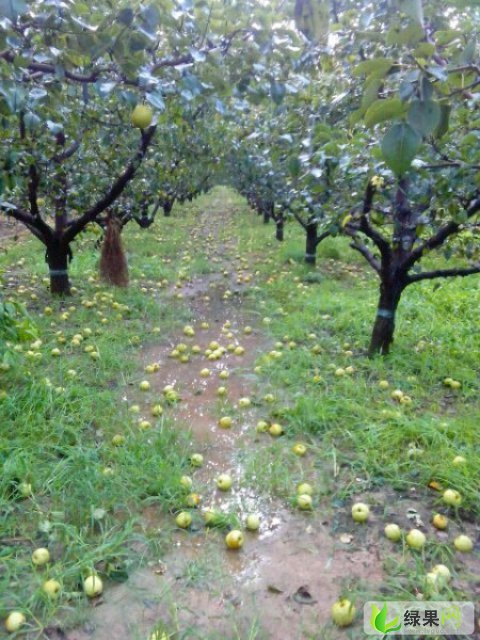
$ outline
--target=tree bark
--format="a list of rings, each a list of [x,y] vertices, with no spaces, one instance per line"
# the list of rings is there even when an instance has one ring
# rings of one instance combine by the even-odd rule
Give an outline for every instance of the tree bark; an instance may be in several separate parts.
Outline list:
[[[316,254],[318,242],[318,223],[309,221],[306,226],[306,241],[305,262],[309,264],[316,265]]]
[[[168,200],[164,202],[162,206],[164,214],[164,217],[170,217],[174,202],[173,200]]]
[[[60,295],[67,296],[71,294],[68,272],[68,262],[71,255],[69,246],[56,239],[47,245],[46,258],[49,267],[50,277],[50,290],[53,295]]]
[[[284,240],[284,223],[283,219],[281,220],[277,220],[276,223],[276,238],[279,242]]]
[[[264,224],[268,224],[270,221],[270,211],[269,207],[264,205],[262,208],[263,218],[263,222]]]
[[[395,327],[395,317],[397,308],[405,285],[400,276],[397,275],[388,280],[382,281],[380,288],[380,295],[377,309],[377,313],[372,333],[368,354],[371,357],[378,354],[387,355],[393,342]]]

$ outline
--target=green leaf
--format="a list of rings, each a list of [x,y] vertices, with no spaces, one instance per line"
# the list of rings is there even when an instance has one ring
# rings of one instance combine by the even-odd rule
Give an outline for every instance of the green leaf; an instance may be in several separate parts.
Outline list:
[[[422,0],[398,0],[398,6],[400,10],[419,24],[423,26],[423,11]]]
[[[94,87],[100,97],[104,98],[110,95],[110,94],[113,90],[115,88],[116,84],[115,82],[98,82],[96,83],[95,83]]]
[[[359,109],[350,113],[349,118],[349,122],[350,126],[353,126],[359,123],[362,119],[364,114],[364,110],[363,109]]]
[[[447,30],[443,31],[438,31],[434,33],[434,38],[437,44],[437,45],[444,46],[449,44],[458,38],[461,38],[463,32],[455,30]]]
[[[367,31],[363,31],[357,30],[354,35],[356,41],[382,42],[383,43],[385,39],[382,32]]]
[[[17,18],[22,14],[26,12],[27,8],[26,3],[22,0],[0,0],[0,16],[4,17],[12,21],[16,21]]]
[[[476,55],[477,44],[475,40],[470,40],[466,45],[463,50],[459,59],[460,64],[470,64],[474,62]]]
[[[145,96],[146,100],[156,108],[163,111],[165,108],[165,103],[162,95],[160,91],[156,91],[158,92],[147,93]]]
[[[399,96],[402,101],[405,102],[412,96],[415,91],[416,87],[416,83],[410,82],[401,82],[399,89]]]
[[[417,100],[412,102],[408,114],[408,122],[422,135],[427,136],[434,132],[440,121],[441,114],[441,110],[438,102],[431,100],[425,100],[423,101]]]
[[[158,9],[153,3],[142,10],[141,14],[145,29],[150,33],[154,33],[156,28],[160,22],[160,13]]]
[[[25,125],[28,130],[33,131],[41,122],[41,120],[39,116],[34,113],[30,111],[29,111],[25,114],[24,119]]]
[[[395,174],[400,175],[408,170],[421,143],[421,137],[416,130],[406,123],[400,123],[392,126],[387,132],[382,140],[381,147],[383,157],[386,163]]]
[[[29,98],[33,100],[39,100],[47,96],[47,92],[45,88],[39,87],[37,87],[30,90],[29,94]]]
[[[131,34],[128,40],[128,47],[132,53],[143,51],[147,48],[148,44],[148,40],[141,33],[137,32]]]
[[[25,102],[25,94],[23,90],[19,88],[13,88],[6,96],[7,101],[11,113],[16,113],[20,111],[24,108]]]
[[[117,17],[117,20],[121,23],[129,27],[132,23],[134,18],[134,13],[132,9],[130,8],[125,8],[120,11]]]
[[[403,114],[406,108],[405,104],[398,98],[394,98],[390,99],[379,99],[372,103],[365,113],[364,120],[366,126],[370,128],[377,124],[385,121],[394,119]]]
[[[329,0],[296,0],[294,12],[294,17],[297,28],[310,40],[319,42],[326,39],[329,33],[330,11],[330,4]]]
[[[273,101],[276,105],[280,105],[282,103],[286,93],[286,89],[284,84],[279,83],[272,80],[270,89],[271,97]]]
[[[469,132],[459,140],[459,143],[458,143],[460,147],[473,147],[477,145],[478,143],[479,137],[477,133],[475,132]]]
[[[379,91],[383,84],[380,79],[374,79],[366,83],[365,82],[364,92],[362,98],[361,104],[361,108],[364,112],[378,99],[378,95]]]
[[[424,101],[431,100],[433,93],[433,86],[428,77],[424,76],[421,78],[420,91],[420,99]]]
[[[375,59],[363,61],[352,70],[352,75],[356,77],[364,75],[374,77],[379,79],[384,77],[389,71],[394,64],[394,60],[386,58],[375,58]]]
[[[397,615],[391,622],[387,623],[385,630],[386,633],[391,633],[399,630],[402,629],[403,624],[398,622],[399,619]]]
[[[188,73],[183,76],[181,83],[183,87],[187,90],[191,92],[193,96],[197,96],[201,94],[203,90],[203,86],[201,82],[198,77],[191,73]]]
[[[298,177],[300,173],[301,169],[301,164],[299,160],[296,156],[292,156],[289,160],[288,163],[288,170],[291,176],[294,177]]]
[[[413,55],[417,58],[426,58],[430,57],[434,54],[436,49],[434,44],[425,42],[421,42],[416,48]]]
[[[61,123],[57,123],[53,121],[49,120],[46,122],[48,130],[52,132],[53,135],[56,135],[63,131],[63,126]]]
[[[392,26],[387,35],[387,44],[393,46],[400,45],[398,46],[407,45],[415,45],[423,39],[425,35],[423,28],[418,24],[412,23],[404,29],[399,25]]]
[[[438,124],[433,133],[433,136],[438,139],[442,138],[449,130],[449,121],[451,109],[451,105],[444,103],[440,103],[440,119]]]
[[[437,66],[428,66],[427,69],[428,73],[437,79],[442,82],[444,82],[449,79],[449,75],[447,70],[443,67]]]

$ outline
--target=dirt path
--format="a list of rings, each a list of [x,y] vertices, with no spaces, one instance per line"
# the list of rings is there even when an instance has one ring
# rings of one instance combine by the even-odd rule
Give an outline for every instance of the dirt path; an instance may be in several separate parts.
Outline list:
[[[173,528],[171,550],[158,562],[154,562],[135,573],[123,585],[108,589],[101,604],[93,609],[89,623],[81,629],[67,633],[68,640],[128,640],[147,637],[160,622],[172,635],[159,638],[244,639],[277,639],[330,638],[345,637],[330,625],[330,608],[344,588],[367,576],[370,584],[378,584],[382,579],[381,562],[377,553],[378,543],[366,529],[347,541],[331,534],[331,524],[335,516],[330,507],[307,514],[289,507],[283,500],[271,497],[267,488],[245,479],[245,461],[252,450],[270,446],[274,438],[255,431],[257,421],[268,417],[268,408],[259,401],[247,409],[238,409],[239,398],[261,399],[262,391],[252,373],[257,356],[272,348],[262,330],[257,316],[243,301],[242,293],[255,281],[246,258],[228,259],[238,251],[222,216],[222,203],[217,203],[208,213],[203,214],[193,239],[196,246],[203,245],[216,272],[195,278],[172,290],[172,295],[181,292],[192,312],[195,335],[189,338],[180,333],[142,353],[142,366],[158,362],[160,371],[149,377],[152,387],[149,398],[158,396],[166,385],[174,385],[182,397],[172,414],[179,429],[191,429],[193,450],[203,453],[205,465],[194,473],[194,489],[200,488],[201,508],[212,508],[237,515],[243,523],[246,513],[261,514],[260,532],[246,533],[244,548],[239,551],[227,551],[223,540],[225,533],[195,525],[189,532]],[[143,514],[145,525],[151,531],[172,527],[172,519],[149,507]],[[184,365],[169,355],[178,343],[201,346],[202,355],[194,355]],[[221,492],[215,487],[215,478],[226,471],[233,477],[233,491]],[[203,353],[213,341],[227,349],[219,360],[208,360]],[[220,415],[232,415],[234,422],[232,429],[219,429],[218,420]],[[149,403],[132,395],[127,401],[141,404],[139,416],[148,416]],[[218,386],[228,387],[227,400],[218,399]],[[236,355],[228,345],[245,347],[244,355]],[[308,471],[312,469],[313,461],[308,454],[302,463]],[[212,374],[205,378],[200,375],[202,368],[208,368]],[[221,370],[229,373],[228,379],[219,378]],[[284,447],[291,447],[292,442],[280,439]],[[252,327],[252,333],[244,333],[247,326]],[[218,235],[215,229],[222,229],[223,238]]]

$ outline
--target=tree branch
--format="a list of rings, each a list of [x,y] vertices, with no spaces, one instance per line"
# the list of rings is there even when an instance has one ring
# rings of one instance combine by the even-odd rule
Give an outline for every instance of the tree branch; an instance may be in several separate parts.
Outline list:
[[[271,201],[270,212],[270,216],[276,223],[282,219],[283,217],[283,209],[280,209],[280,207],[275,205],[275,202]],[[279,213],[277,214],[275,211],[276,207],[277,209],[278,208]]]
[[[92,221],[115,201],[122,193],[127,185],[134,176],[138,168],[142,162],[150,145],[156,130],[156,124],[147,130],[142,130],[142,138],[140,147],[134,157],[132,158],[124,172],[118,177],[111,187],[107,194],[79,218],[71,223],[66,230],[64,234],[64,240],[66,244],[72,241],[75,237],[88,223]]]
[[[480,264],[471,267],[452,269],[442,269],[410,275],[407,278],[407,285],[424,280],[429,280],[438,278],[457,277],[463,277],[474,274],[480,273]]]
[[[154,220],[159,209],[161,205],[160,199],[158,197],[157,200],[154,206],[154,208],[151,215],[152,219]]]
[[[31,232],[36,237],[44,244],[46,244],[46,240],[44,236],[37,227],[35,221],[32,216],[28,212],[11,205],[7,207],[2,207],[0,204],[0,210],[4,212],[7,217],[11,217],[20,222],[24,224]]]
[[[94,71],[89,75],[85,75],[69,71],[65,69],[63,72],[66,78],[72,81],[83,83],[95,83],[103,72],[110,71],[109,67],[102,69],[98,69]],[[26,69],[27,68],[34,73],[38,73],[52,75],[56,75],[56,69],[55,65],[48,63],[41,63],[32,61],[26,64]],[[10,50],[5,50],[0,53],[0,59],[2,59],[9,63],[13,63],[16,56],[14,52]]]
[[[28,199],[29,199],[31,221],[21,220],[34,235],[45,243],[51,238],[52,232],[51,228],[42,218],[39,210],[37,201],[38,187],[40,182],[40,178],[35,164],[32,162],[29,167]]]
[[[357,238],[350,243],[350,247],[360,253],[377,273],[380,274],[381,269],[381,265],[379,261],[374,256],[365,244],[359,242]]]
[[[45,245],[51,234],[51,229],[42,219],[40,226],[38,219],[34,219],[32,215],[26,211],[15,206],[3,207],[0,206],[0,210],[4,212],[7,217],[11,217],[22,223]],[[46,234],[42,232],[44,228],[48,230]]]
[[[209,42],[208,45],[198,50],[200,54],[205,54],[213,53],[217,51],[221,51],[225,54],[227,53],[235,37],[239,34],[243,34],[246,38],[253,32],[248,29],[237,29],[225,37],[220,44],[216,44]],[[175,58],[166,58],[155,63],[150,70],[151,73],[162,68],[179,66],[192,64],[196,61],[191,52]]]
[[[51,158],[51,162],[57,163],[58,164],[72,157],[75,152],[79,149],[80,145],[80,141],[74,141],[68,148],[64,149],[61,153],[57,154]]]
[[[362,242],[360,240],[356,234],[356,229],[350,225],[347,225],[344,229],[344,233],[352,238],[352,242],[350,243],[350,247],[360,253],[377,273],[380,274],[381,269],[381,265],[380,261],[376,258],[367,246]]]
[[[37,193],[39,182],[39,176],[35,165],[32,161],[29,168],[29,174],[28,195],[30,206],[30,212],[34,218],[40,218],[40,213],[38,208],[37,199]]]
[[[477,75],[480,75],[480,66],[473,64],[466,64],[456,67],[452,67],[448,69],[448,73],[450,74],[455,73],[461,73],[470,71],[474,71]]]
[[[292,211],[292,213],[295,218],[304,229],[306,232],[307,226],[307,225],[297,213],[296,211]]]
[[[26,225],[34,225],[34,220],[30,213],[26,211],[8,203],[4,203],[0,205],[0,210],[2,210],[7,217],[11,217],[21,222]]]
[[[420,245],[410,253],[400,266],[407,271],[421,258],[425,249],[430,250],[434,249],[442,245],[448,238],[456,233],[461,229],[461,225],[453,221],[450,221],[438,230],[435,234]],[[470,218],[474,216],[480,209],[480,197],[478,197],[473,199],[467,209],[467,217]]]
[[[366,215],[372,210],[373,202],[373,198],[376,190],[371,181],[369,179],[365,193],[361,216],[359,221],[358,230],[360,231],[366,236],[372,240],[379,250],[383,258],[389,258],[390,254],[390,247],[388,242],[380,232],[373,228]]]
[[[469,169],[478,169],[478,167],[474,167],[468,166],[458,161],[447,161],[447,162],[435,164],[425,164],[420,167],[421,169],[432,170],[437,170],[449,168],[458,168],[463,167]]]
[[[55,165],[54,182],[56,190],[56,196],[54,197],[55,207],[55,233],[60,238],[67,223],[67,191],[68,187],[67,174],[62,165],[61,159],[65,152],[65,144],[66,140],[63,131],[56,134],[56,145],[62,149],[61,151],[54,156],[55,160]]]
[[[480,211],[480,197],[476,196],[471,202],[467,209],[467,217],[470,218]]]
[[[327,230],[323,232],[318,237],[316,242],[316,246],[317,246],[325,239],[331,235],[331,231]]]
[[[35,227],[31,225],[25,223],[25,225],[34,236],[38,239],[44,244],[46,245],[46,241],[43,234]]]

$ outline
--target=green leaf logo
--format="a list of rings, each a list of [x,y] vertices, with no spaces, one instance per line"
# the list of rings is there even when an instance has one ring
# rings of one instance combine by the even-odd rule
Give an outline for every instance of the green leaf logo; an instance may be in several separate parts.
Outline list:
[[[386,603],[385,602],[381,610],[375,605],[372,606],[372,613],[370,621],[371,626],[376,630],[384,634],[392,633],[401,629],[402,625],[401,623],[398,623],[398,617],[388,623],[386,622],[388,611]]]

